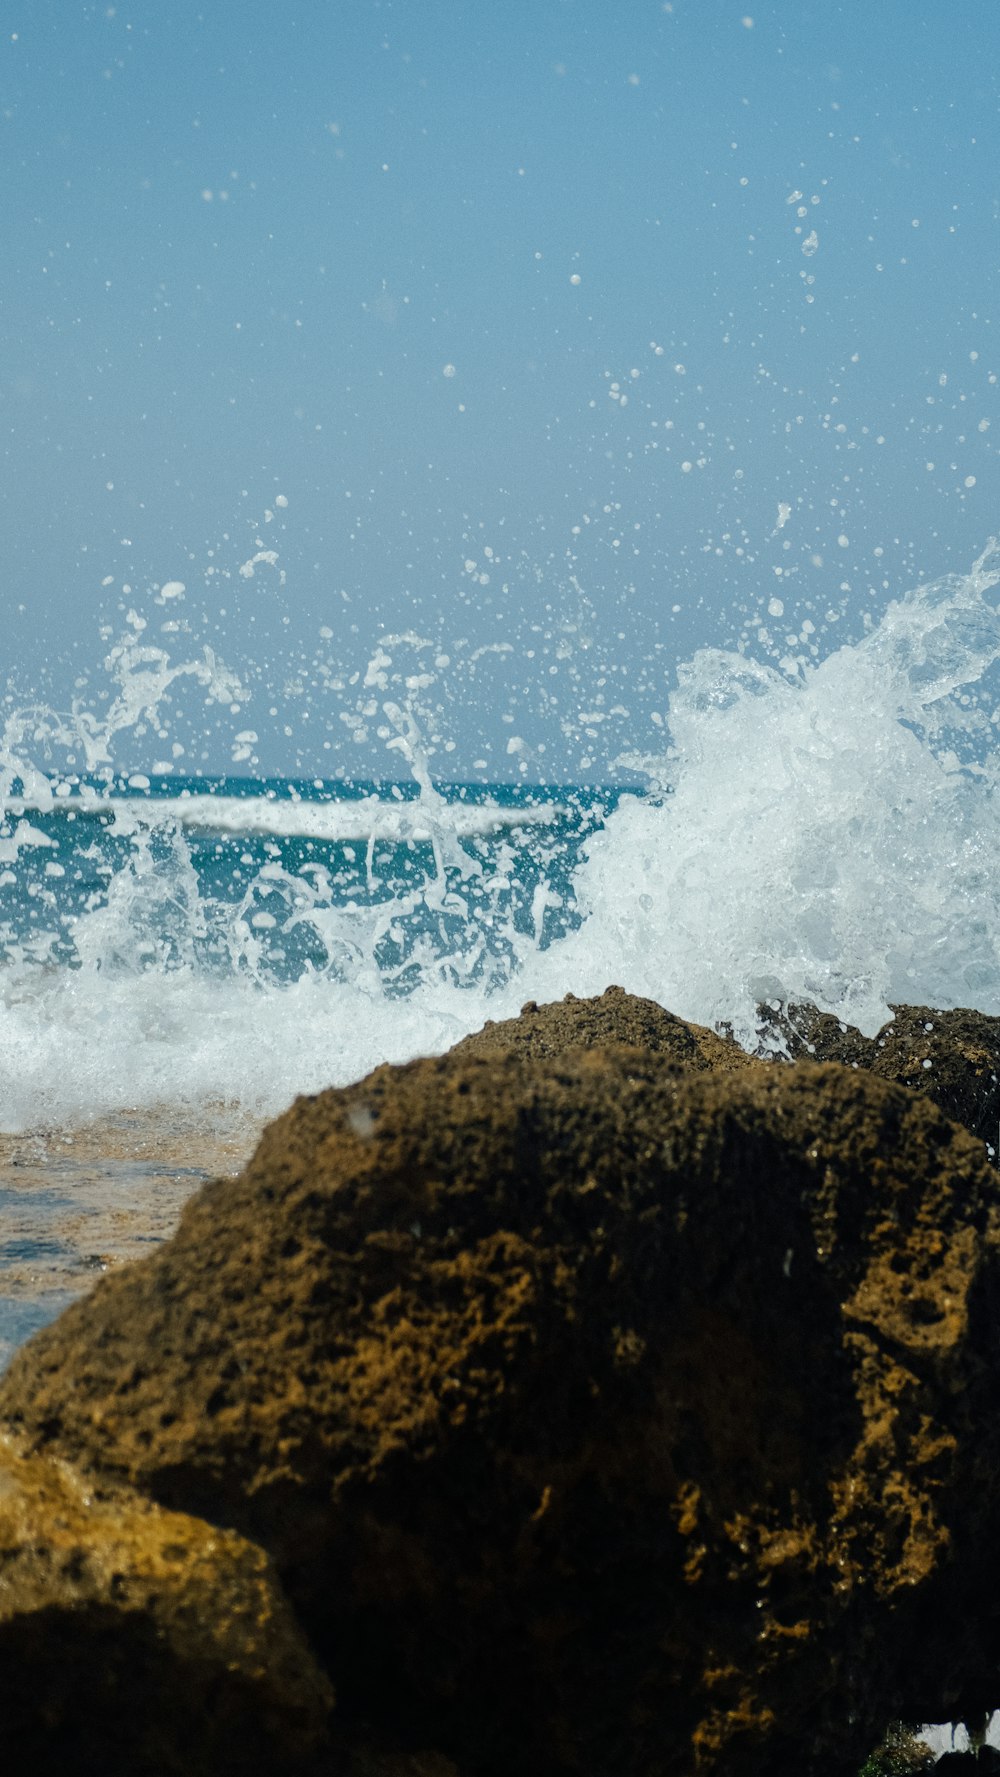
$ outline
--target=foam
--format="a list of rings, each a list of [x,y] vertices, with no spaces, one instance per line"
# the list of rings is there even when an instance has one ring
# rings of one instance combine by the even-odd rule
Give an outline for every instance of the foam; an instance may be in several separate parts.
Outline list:
[[[967,574],[925,586],[894,603],[860,643],[781,669],[735,652],[706,648],[682,665],[666,716],[670,747],[645,768],[662,782],[659,795],[625,799],[588,843],[575,882],[582,924],[550,944],[542,936],[550,890],[543,877],[533,894],[533,931],[515,927],[500,891],[511,859],[500,856],[493,884],[460,842],[498,820],[497,812],[446,802],[432,784],[414,712],[384,704],[420,795],[399,805],[164,798],[174,827],[158,837],[148,814],[157,798],[117,798],[112,829],[128,854],[72,927],[75,967],[62,963],[52,931],[10,950],[0,974],[0,1124],[10,1130],[78,1120],[132,1106],[236,1103],[268,1116],[298,1092],[355,1079],[380,1062],[440,1051],[487,1019],[512,1015],[524,999],[599,992],[614,981],[700,1023],[728,1023],[749,1046],[759,1040],[757,1002],[807,999],[873,1035],[899,1001],[1000,1011],[1000,835],[995,747],[1000,624],[994,596],[999,560],[991,550]],[[97,761],[113,753],[114,725],[134,725],[183,673],[240,708],[239,685],[214,658],[174,666],[131,625],[130,639],[109,657],[119,687],[106,720],[19,711],[8,722],[0,785],[7,812],[0,882],[14,892],[42,837],[28,815],[67,807],[66,784],[35,758],[64,744]],[[264,832],[365,836],[430,837],[434,861],[427,879],[394,898],[344,904],[320,864],[295,873],[265,865],[236,906],[205,905],[187,846],[194,828]],[[289,981],[268,967],[268,943],[309,931],[324,960]],[[386,962],[386,939],[407,931],[406,979]],[[539,843],[557,803],[530,812]],[[43,889],[56,908],[63,885],[54,877]]]
[[[587,922],[561,946],[558,964],[585,992],[610,978],[702,1023],[729,1022],[749,1045],[757,1038],[756,1002],[810,1000],[873,1036],[899,1002],[1000,1011],[1000,807],[997,796],[993,671],[1000,656],[1000,617],[988,595],[998,578],[996,553],[989,552],[967,577],[936,582],[893,604],[866,639],[790,676],[739,654],[704,649],[682,667],[668,714],[673,747],[662,768],[674,788],[657,809],[639,801],[621,806],[592,841],[577,886]]]
[[[539,804],[529,809],[512,809],[489,805],[456,804],[435,810],[433,820],[419,803],[392,801],[374,794],[347,801],[310,802],[296,797],[235,797],[215,794],[203,796],[141,798],[97,795],[83,803],[77,795],[44,811],[87,818],[114,818],[125,831],[126,824],[156,828],[174,824],[192,833],[311,838],[330,843],[377,840],[390,843],[431,841],[442,825],[459,838],[492,834],[500,830],[552,824],[559,814],[555,804]],[[33,805],[20,798],[11,798],[7,808],[12,815],[30,811]],[[128,780],[132,787],[149,787],[134,776]],[[34,843],[52,844],[43,834]]]

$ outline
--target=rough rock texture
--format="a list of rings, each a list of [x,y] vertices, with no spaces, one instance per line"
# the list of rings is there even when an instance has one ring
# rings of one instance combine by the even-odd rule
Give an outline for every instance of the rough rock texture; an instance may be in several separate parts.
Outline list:
[[[379,1725],[402,1748],[436,1747],[475,1777],[623,1777],[693,1771],[774,1777],[855,1769],[892,1714],[909,1720],[991,1707],[998,1649],[991,1503],[1000,1452],[1000,1277],[995,1178],[976,1143],[925,1100],[868,1074],[830,1066],[758,1067],[723,1076],[615,1047],[527,1062],[502,1052],[381,1068],[358,1086],[301,1100],[268,1130],[242,1178],[210,1184],[189,1204],[175,1239],[148,1260],[108,1277],[18,1355],[0,1390],[0,1406],[42,1446],[250,1535],[269,1549],[337,1688],[339,1711]]]
[[[806,1004],[770,1016],[769,1021],[787,1042],[790,1059],[811,1058],[860,1067],[922,1093],[988,1145],[995,1159],[1000,1143],[1000,1019],[969,1009],[943,1011],[922,1007],[894,1006],[894,1018],[873,1039]]]
[[[994,1159],[1000,1149],[1000,1019],[968,1009],[941,1011],[923,1007],[895,1006],[893,1019],[873,1039],[808,1003],[775,1010],[759,1006],[762,1030],[772,1029],[785,1046],[785,1052],[768,1059],[832,1061],[866,1070],[920,1092],[987,1144]],[[655,1003],[612,985],[599,998],[579,999],[569,993],[563,1001],[541,1005],[528,1001],[519,1017],[487,1025],[455,1046],[452,1053],[485,1056],[507,1051],[526,1057],[556,1056],[576,1047],[604,1047],[617,1043],[645,1048],[695,1070],[741,1071],[761,1065],[728,1035],[682,1020]]]
[[[581,999],[570,993],[561,1001],[541,1005],[529,1000],[517,1018],[496,1022],[489,1019],[483,1029],[463,1039],[449,1052],[455,1055],[489,1056],[509,1051],[523,1058],[555,1057],[575,1048],[604,1048],[615,1044],[644,1048],[694,1070],[743,1071],[756,1063],[736,1042],[705,1027],[685,1022],[655,1002],[626,992],[619,986],[609,986],[601,997]]]
[[[680,1064],[700,1070],[709,1066],[701,1055],[692,1028],[657,1003],[612,986],[599,998],[580,998],[570,993],[561,1001],[539,1005],[531,1000],[523,1006],[519,1017],[497,1022],[489,1019],[483,1029],[463,1039],[449,1052],[456,1056],[490,1056],[505,1052],[532,1059],[558,1056],[574,1048],[603,1048],[613,1045],[627,1045],[670,1057]]]
[[[323,1749],[332,1694],[306,1646],[266,1555],[237,1535],[120,1492],[102,1498],[66,1464],[27,1453],[11,1438],[0,1436],[0,1718],[6,1770],[101,1772],[104,1777],[219,1777],[219,1772],[283,1776],[309,1769]]]

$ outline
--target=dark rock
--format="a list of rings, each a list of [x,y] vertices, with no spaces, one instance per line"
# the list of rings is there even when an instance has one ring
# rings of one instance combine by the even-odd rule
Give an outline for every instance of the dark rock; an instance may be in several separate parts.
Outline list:
[[[102,1497],[66,1464],[25,1452],[14,1440],[0,1436],[0,1709],[5,1767],[10,1772],[67,1770],[118,1777],[217,1777],[220,1772],[272,1777],[312,1772],[325,1747],[331,1688],[313,1661],[266,1555],[239,1536],[120,1491]]]
[[[1000,1452],[1000,1256],[994,1180],[978,1145],[925,1100],[868,1074],[835,1067],[754,1067],[724,1076],[614,1047],[531,1062],[501,1052],[382,1068],[356,1087],[301,1100],[269,1129],[241,1179],[214,1182],[190,1202],[174,1240],[149,1259],[108,1277],[19,1353],[0,1388],[0,1407],[42,1447],[250,1536],[268,1548],[337,1689],[339,1719],[374,1722],[400,1749],[434,1746],[476,1777],[630,1777],[686,1769],[738,1777],[854,1770],[889,1718],[946,1717],[992,1705],[997,1653],[993,1499]]]
[[[419,1752],[403,1753],[383,1743],[369,1731],[361,1730],[345,1752],[341,1754],[341,1763],[337,1768],[337,1777],[461,1777],[453,1762],[434,1752]]]
[[[989,1147],[993,1159],[1000,1145],[1000,1020],[967,1008],[947,1011],[901,1005],[892,1008],[895,1017],[872,1039],[811,1006],[799,1005],[777,1013],[761,1008],[762,1017],[786,1041],[790,1059],[809,1058],[865,1068],[881,1077],[896,1081],[927,1097]]]

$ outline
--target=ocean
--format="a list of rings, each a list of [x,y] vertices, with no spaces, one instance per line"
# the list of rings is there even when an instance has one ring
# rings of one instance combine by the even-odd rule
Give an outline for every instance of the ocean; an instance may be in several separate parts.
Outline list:
[[[697,1022],[729,1026],[749,1048],[766,1041],[757,1006],[806,999],[873,1035],[898,1001],[1000,1012],[1000,838],[996,738],[1000,722],[998,556],[992,548],[968,572],[908,591],[840,647],[801,635],[796,653],[705,648],[679,665],[660,728],[640,734],[609,785],[450,782],[421,735],[419,706],[392,710],[391,777],[185,775],[153,754],[143,770],[117,765],[116,754],[159,723],[165,688],[185,673],[212,689],[213,661],[149,668],[149,656],[121,647],[107,656],[116,691],[62,712],[7,694],[0,754],[0,1359],[105,1268],[131,1258],[168,1232],[185,1197],[206,1176],[241,1165],[264,1123],[300,1093],[355,1080],[380,1063],[441,1051],[488,1019],[514,1015],[524,1001],[592,994],[615,982]]]
[[[529,956],[580,924],[572,883],[584,843],[622,799],[614,789],[357,781],[28,772],[23,762],[10,771],[0,847],[2,1023],[7,1070],[0,1094],[0,1361],[108,1266],[134,1258],[169,1233],[186,1195],[213,1173],[236,1168],[247,1156],[263,1122],[301,1091],[356,1077],[378,1063],[446,1046],[475,1025],[487,1005],[516,1010],[517,980]]]

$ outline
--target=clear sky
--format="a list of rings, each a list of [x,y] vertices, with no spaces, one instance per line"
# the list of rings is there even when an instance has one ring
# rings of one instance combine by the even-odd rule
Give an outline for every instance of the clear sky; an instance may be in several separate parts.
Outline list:
[[[178,661],[212,645],[251,692],[239,715],[192,713],[175,766],[318,773],[389,770],[383,702],[402,699],[399,672],[422,672],[440,776],[614,777],[620,753],[653,748],[675,665],[698,645],[745,643],[789,661],[850,632],[915,580],[966,569],[1000,523],[997,466],[1000,7],[995,0],[620,0],[286,0],[117,0],[7,0],[0,43],[0,406],[4,662],[16,694],[99,696],[107,638],[134,608]],[[379,638],[403,630],[429,644],[386,648],[394,663],[363,677]],[[145,736],[124,747],[132,759],[164,748]],[[186,596],[156,603],[161,584],[178,580]]]

